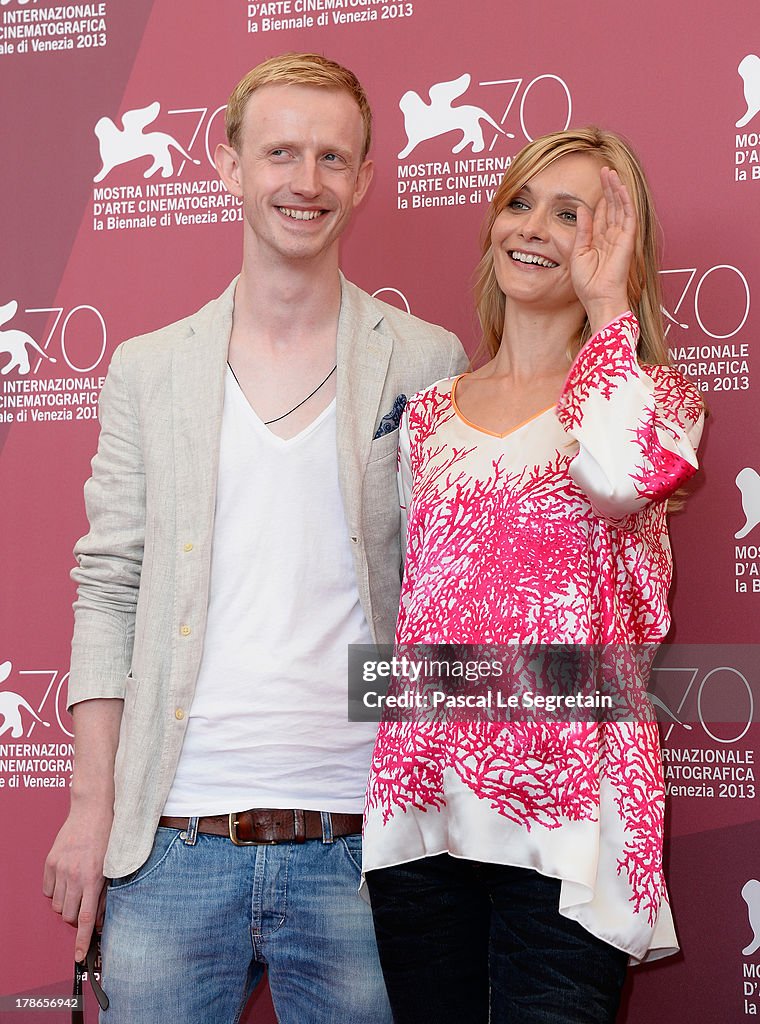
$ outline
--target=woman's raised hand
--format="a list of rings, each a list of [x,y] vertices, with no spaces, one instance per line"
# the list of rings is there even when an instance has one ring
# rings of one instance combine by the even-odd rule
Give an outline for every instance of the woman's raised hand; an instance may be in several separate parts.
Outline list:
[[[576,237],[571,259],[571,277],[577,295],[587,312],[592,332],[596,332],[630,307],[627,284],[630,265],[633,255],[637,223],[635,209],[627,189],[615,171],[605,166],[600,171],[602,195],[592,215],[585,207],[578,205]]]

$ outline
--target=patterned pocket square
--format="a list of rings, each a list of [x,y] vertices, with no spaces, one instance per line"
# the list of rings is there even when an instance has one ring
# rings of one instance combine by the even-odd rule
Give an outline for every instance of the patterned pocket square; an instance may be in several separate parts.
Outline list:
[[[398,429],[401,417],[407,402],[407,397],[403,394],[399,394],[395,400],[391,411],[383,416],[381,420],[378,428],[373,438],[375,440]]]

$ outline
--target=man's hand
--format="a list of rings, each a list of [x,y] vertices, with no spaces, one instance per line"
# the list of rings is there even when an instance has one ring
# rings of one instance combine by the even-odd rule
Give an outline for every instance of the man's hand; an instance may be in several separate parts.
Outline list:
[[[75,756],[69,816],[61,828],[46,860],[43,879],[43,892],[52,902],[52,909],[77,929],[75,945],[75,960],[84,961],[94,928],[102,923],[105,892],[104,861],[113,819],[114,767],[123,707],[123,700],[102,698],[84,701],[75,705],[72,711],[74,722]]]
[[[70,814],[58,834],[45,863],[43,882],[43,893],[52,900],[52,909],[68,923],[76,927],[75,960],[84,961],[94,928],[102,924],[105,889],[103,866],[112,820],[112,807],[80,806],[73,802]]]

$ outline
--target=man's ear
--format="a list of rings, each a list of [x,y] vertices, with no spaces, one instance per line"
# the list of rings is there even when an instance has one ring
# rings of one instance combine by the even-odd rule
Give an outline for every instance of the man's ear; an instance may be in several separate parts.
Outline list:
[[[374,162],[368,159],[363,162],[359,170],[357,176],[353,201],[353,206],[357,207],[364,197],[371,183],[374,172]]]
[[[230,193],[241,199],[243,194],[240,161],[237,151],[227,144],[219,143],[214,151],[214,163],[222,181]]]

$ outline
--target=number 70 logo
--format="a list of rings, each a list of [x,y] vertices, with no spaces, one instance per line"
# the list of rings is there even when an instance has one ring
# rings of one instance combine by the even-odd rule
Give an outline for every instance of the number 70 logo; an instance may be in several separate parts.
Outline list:
[[[680,727],[690,731],[689,719],[696,709],[696,720],[707,735],[717,743],[730,744],[739,742],[749,730],[754,718],[754,697],[751,685],[744,673],[736,668],[724,665],[710,669],[702,677],[697,686],[702,669],[695,667],[655,667],[652,671],[652,690],[649,695],[652,703],[661,708],[670,722],[664,734],[664,742],[668,741],[674,729]],[[714,731],[718,722],[729,723],[740,730],[733,735],[721,736]],[[660,696],[661,691],[668,694],[668,703]],[[715,712],[720,707],[720,715]]]

